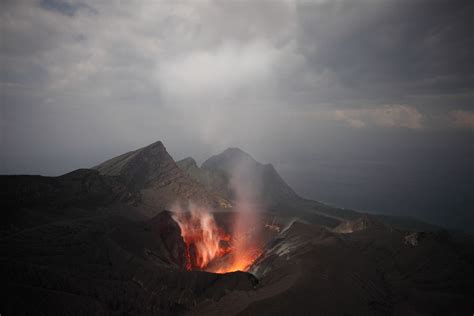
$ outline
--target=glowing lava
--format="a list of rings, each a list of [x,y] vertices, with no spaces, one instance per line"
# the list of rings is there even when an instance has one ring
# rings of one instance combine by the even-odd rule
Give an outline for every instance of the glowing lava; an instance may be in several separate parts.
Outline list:
[[[232,234],[226,232],[218,226],[212,213],[206,210],[200,209],[193,207],[190,212],[175,212],[173,217],[180,227],[182,236],[186,246],[187,270],[202,270],[217,273],[224,273],[236,271],[247,271],[255,260],[261,253],[261,249],[252,237],[251,230],[247,230],[244,234],[239,226],[243,223],[237,219]]]

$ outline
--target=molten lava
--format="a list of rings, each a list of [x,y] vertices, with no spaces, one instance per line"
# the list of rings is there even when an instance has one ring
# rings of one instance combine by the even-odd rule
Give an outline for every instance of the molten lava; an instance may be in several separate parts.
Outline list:
[[[233,229],[232,233],[228,233],[218,226],[212,213],[203,209],[192,208],[190,212],[175,212],[173,217],[180,227],[182,236],[186,246],[187,270],[202,270],[217,273],[224,273],[236,271],[247,271],[255,260],[261,253],[261,248],[253,237],[250,229],[243,233],[239,227],[239,220],[236,220],[235,226],[240,229]]]

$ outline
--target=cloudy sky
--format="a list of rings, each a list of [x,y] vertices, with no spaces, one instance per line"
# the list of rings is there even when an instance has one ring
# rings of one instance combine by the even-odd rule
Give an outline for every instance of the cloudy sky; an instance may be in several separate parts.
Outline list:
[[[452,221],[451,226],[461,227],[467,222],[474,225],[471,193],[473,188],[474,77],[473,26],[474,7],[472,1],[374,1],[353,0],[277,1],[62,1],[58,0],[24,1],[3,0],[0,5],[1,34],[0,113],[1,155],[0,173],[23,173],[58,175],[76,168],[91,166],[113,156],[161,139],[175,159],[193,155],[199,162],[231,145],[241,147],[259,160],[272,163],[301,194],[346,207],[416,216],[432,222]]]

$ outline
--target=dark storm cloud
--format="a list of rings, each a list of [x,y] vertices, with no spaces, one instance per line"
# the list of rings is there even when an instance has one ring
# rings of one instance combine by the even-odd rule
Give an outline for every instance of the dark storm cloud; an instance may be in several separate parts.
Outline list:
[[[473,23],[471,17],[474,13],[474,4],[469,1],[352,1],[343,2],[328,1],[320,7],[309,2],[298,6],[299,22],[299,43],[304,54],[309,60],[311,66],[318,72],[329,68],[343,85],[353,89],[355,94],[361,97],[388,98],[402,100],[408,95],[419,94],[434,94],[471,93],[474,85],[473,48]]]
[[[80,6],[78,5],[74,5],[65,1],[51,0],[40,0],[40,6],[44,8],[50,10],[56,11],[69,16],[73,16],[76,12]]]
[[[2,1],[2,71],[0,75],[2,99],[2,146],[6,151],[14,144],[19,144],[33,155],[40,141],[30,141],[42,135],[52,149],[69,152],[72,142],[93,144],[98,148],[105,143],[119,151],[118,144],[131,148],[162,138],[178,156],[186,155],[192,145],[201,157],[230,145],[241,145],[265,152],[256,140],[265,139],[268,148],[282,141],[290,142],[295,140],[315,146],[327,136],[363,129],[408,129],[421,132],[432,129],[454,129],[471,130],[473,93],[472,38],[472,3],[459,1],[240,1],[138,2],[41,0],[37,1]],[[4,159],[1,165],[4,172],[18,171],[19,159]],[[107,151],[84,163],[95,163],[112,153]],[[96,137],[80,138],[90,134]]]

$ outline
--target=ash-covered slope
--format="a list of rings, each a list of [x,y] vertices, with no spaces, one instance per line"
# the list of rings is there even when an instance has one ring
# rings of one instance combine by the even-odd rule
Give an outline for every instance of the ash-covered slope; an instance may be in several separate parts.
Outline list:
[[[179,168],[167,151],[162,143],[159,141],[145,147],[127,153],[111,159],[104,162],[93,168],[104,175],[114,175],[123,178],[128,187],[139,192],[141,197],[141,202],[151,213],[151,215],[157,211],[169,208],[176,202],[184,203],[191,202],[198,204],[207,205],[216,208],[223,208],[228,207],[228,202],[223,198],[214,192],[210,192],[200,183],[194,180]]]
[[[472,238],[458,238],[448,233],[414,233],[390,228],[375,220],[367,220],[352,233],[338,234],[317,225],[295,222],[281,231],[265,248],[264,252],[254,264],[251,270],[260,280],[258,287],[250,293],[232,292],[213,304],[199,303],[193,311],[195,315],[303,315],[309,314],[320,315],[454,315],[469,314],[474,307],[474,271],[472,267],[474,256]]]

